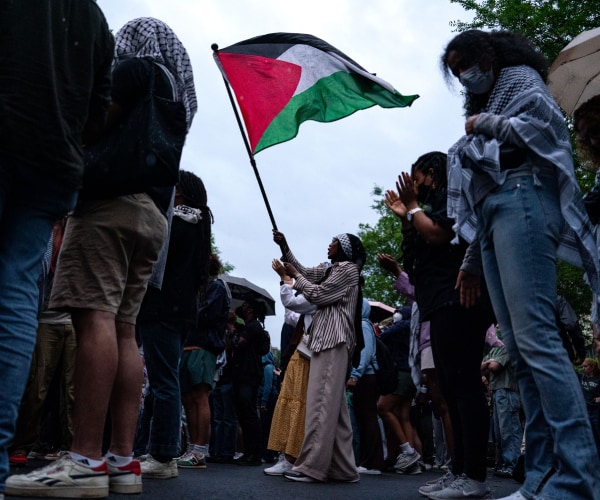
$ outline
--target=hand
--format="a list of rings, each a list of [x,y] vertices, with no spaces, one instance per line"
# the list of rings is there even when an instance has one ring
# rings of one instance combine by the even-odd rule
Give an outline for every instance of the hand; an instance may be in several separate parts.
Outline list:
[[[395,214],[402,219],[406,218],[407,210],[406,206],[401,201],[399,196],[396,191],[391,190],[387,190],[385,196],[385,203],[388,208]]]
[[[480,278],[476,275],[461,270],[458,275],[455,288],[460,290],[460,304],[467,309],[475,305],[481,294]]]
[[[280,276],[282,281],[286,281],[285,278],[288,277],[284,266],[278,259],[273,259],[272,264],[272,269]]]
[[[478,117],[478,115],[473,115],[468,118],[465,124],[465,131],[467,135],[473,134],[474,132],[474,124],[476,120]]]
[[[280,246],[282,250],[289,248],[284,234],[281,232],[274,229],[273,232],[273,238],[274,242]]]
[[[284,265],[285,267],[285,271],[287,275],[294,278],[299,274],[295,267],[291,264],[286,262]]]
[[[389,254],[381,253],[377,253],[376,257],[379,264],[383,269],[393,274],[396,278],[400,275],[402,271],[396,259]]]
[[[349,378],[346,385],[346,389],[349,391],[353,391],[356,386],[357,382],[355,379]]]
[[[418,188],[415,181],[410,174],[404,172],[398,176],[398,180],[396,183],[397,190],[400,198],[408,210],[418,207],[417,197],[418,193]]]

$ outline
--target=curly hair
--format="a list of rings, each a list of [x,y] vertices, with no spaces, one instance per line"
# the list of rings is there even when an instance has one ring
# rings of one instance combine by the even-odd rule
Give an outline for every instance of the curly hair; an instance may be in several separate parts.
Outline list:
[[[412,165],[411,172],[413,176],[416,171],[426,174],[431,170],[434,188],[440,190],[447,188],[447,175],[446,170],[447,156],[445,153],[434,151],[425,154],[419,157],[416,162]]]
[[[540,74],[543,80],[547,81],[548,71],[548,62],[541,52],[524,36],[514,32],[504,30],[487,32],[479,30],[469,30],[461,33],[452,39],[446,47],[440,61],[445,80],[449,84],[453,79],[453,75],[448,63],[449,54],[453,51],[461,55],[461,67],[466,68],[479,63],[490,63],[496,77],[502,69],[513,66],[526,65],[531,67]],[[487,103],[489,94],[476,94],[465,90],[465,102],[464,106],[467,117],[482,111]]]
[[[594,146],[581,135],[581,122],[584,120],[595,124],[600,128],[600,94],[593,97],[578,107],[575,111],[573,116],[574,120],[573,124],[575,133],[577,138],[578,150],[583,158],[589,160],[594,163],[596,167],[600,167],[600,148]]]

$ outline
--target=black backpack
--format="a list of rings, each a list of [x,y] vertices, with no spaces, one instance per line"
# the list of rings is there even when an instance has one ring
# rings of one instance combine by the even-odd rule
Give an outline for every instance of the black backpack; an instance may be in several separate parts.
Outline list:
[[[391,394],[396,388],[398,381],[398,370],[390,350],[380,338],[376,337],[376,357],[378,368],[375,372],[379,394],[384,395]]]

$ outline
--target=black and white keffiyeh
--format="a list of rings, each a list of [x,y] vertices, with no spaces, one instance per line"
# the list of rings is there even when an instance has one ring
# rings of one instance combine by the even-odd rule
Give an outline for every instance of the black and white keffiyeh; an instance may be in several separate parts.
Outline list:
[[[450,149],[448,155],[448,216],[455,220],[454,231],[470,243],[474,238],[477,221],[473,208],[487,193],[505,182],[508,171],[500,169],[500,149],[516,145],[526,150],[535,174],[536,163],[542,166],[551,164],[557,168],[561,211],[566,223],[561,238],[558,257],[567,262],[584,267],[592,290],[600,290],[600,270],[592,228],[586,213],[574,172],[570,139],[563,115],[537,72],[529,66],[514,66],[501,70],[485,110],[475,122],[475,134],[461,137]],[[488,134],[480,133],[480,121],[501,130],[507,143]],[[472,182],[475,176],[479,182]]]
[[[115,37],[115,63],[127,58],[135,57],[142,58],[150,58],[166,67],[173,75],[177,83],[178,95],[186,110],[186,119],[188,130],[191,125],[193,117],[197,110],[197,103],[191,63],[187,51],[171,28],[163,22],[157,19],[149,17],[144,17],[130,20],[118,31]]]

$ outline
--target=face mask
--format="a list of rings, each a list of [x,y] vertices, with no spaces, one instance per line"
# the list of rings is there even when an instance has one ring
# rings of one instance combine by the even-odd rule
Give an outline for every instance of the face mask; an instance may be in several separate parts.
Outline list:
[[[428,186],[424,184],[419,184],[418,189],[417,200],[421,203],[426,203],[429,199],[431,192],[431,187],[430,185]]]
[[[494,74],[491,68],[485,72],[477,65],[475,65],[460,74],[459,79],[462,85],[470,92],[474,94],[483,94],[487,92],[491,89],[494,82]]]

